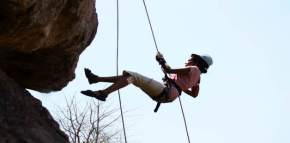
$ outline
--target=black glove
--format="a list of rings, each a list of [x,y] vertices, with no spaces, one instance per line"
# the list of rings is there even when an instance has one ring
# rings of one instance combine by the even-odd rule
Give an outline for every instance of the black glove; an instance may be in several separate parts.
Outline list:
[[[166,72],[167,73],[170,71],[171,67],[166,63],[162,65],[162,70]]]
[[[156,59],[160,65],[165,65],[166,62],[163,56],[159,51],[156,55]]]

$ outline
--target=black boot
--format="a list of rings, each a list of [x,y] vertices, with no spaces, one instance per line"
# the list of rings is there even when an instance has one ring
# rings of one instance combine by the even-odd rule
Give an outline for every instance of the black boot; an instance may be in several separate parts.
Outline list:
[[[97,100],[106,101],[106,99],[108,96],[108,95],[103,93],[103,92],[99,90],[100,91],[94,91],[96,92],[89,90],[84,90],[86,91],[81,91],[81,93],[87,96],[93,97],[99,99]]]
[[[90,69],[86,68],[84,70],[86,78],[88,79],[89,84],[96,83],[99,81],[95,80],[99,77],[98,76],[93,74]]]

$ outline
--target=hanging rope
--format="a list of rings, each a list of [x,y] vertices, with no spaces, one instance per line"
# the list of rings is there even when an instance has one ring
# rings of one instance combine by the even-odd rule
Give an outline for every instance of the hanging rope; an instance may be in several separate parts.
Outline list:
[[[146,12],[147,18],[148,21],[150,26],[151,32],[155,45],[156,51],[159,52],[156,40],[152,26],[151,22],[147,8],[145,1],[146,0],[143,0],[143,4]],[[187,135],[188,143],[190,143],[190,139],[187,125],[185,116],[181,100],[180,96],[177,97],[179,97],[179,101],[183,117],[184,122]],[[164,72],[165,76],[167,76],[166,72],[165,74]]]
[[[96,134],[97,132],[96,137],[96,141],[95,139],[96,143],[98,143],[99,137],[100,132],[99,132],[100,118],[100,103],[98,100],[97,111],[97,125]]]
[[[116,54],[116,74],[118,77],[119,69],[119,0],[117,0],[117,21],[116,19],[117,23],[117,35],[116,39],[117,37]],[[125,125],[123,113],[122,104],[121,97],[119,89],[118,91],[119,103],[122,121],[122,124],[124,136],[125,143],[127,143],[127,139]]]
[[[150,26],[151,32],[155,45],[156,51],[159,52],[156,40],[153,30],[151,22],[147,8],[145,1],[146,0],[143,0],[143,4],[145,9],[148,21]]]
[[[183,108],[180,96],[177,97],[179,97],[179,101],[182,113],[184,122],[187,135],[188,142],[190,143],[189,131],[188,130],[187,123],[185,118],[185,114]]]

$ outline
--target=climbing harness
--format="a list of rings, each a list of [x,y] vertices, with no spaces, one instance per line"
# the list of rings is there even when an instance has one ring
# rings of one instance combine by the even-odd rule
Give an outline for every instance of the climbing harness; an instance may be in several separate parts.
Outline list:
[[[158,110],[162,102],[163,103],[167,103],[171,101],[168,101],[168,93],[164,93],[164,91],[168,90],[169,90],[169,86],[172,86],[173,85],[177,90],[179,94],[178,96],[180,96],[182,92],[181,88],[171,79],[166,75],[165,76],[163,79],[163,82],[164,80],[166,86],[167,86],[161,94],[155,98],[155,100],[157,103],[154,109],[155,114]],[[170,91],[166,91],[168,92]]]
[[[151,22],[147,8],[145,1],[146,0],[143,0],[143,4],[146,12],[148,22],[149,22],[150,27],[152,36],[154,41],[155,47],[157,52],[159,52],[156,40],[152,26]],[[190,139],[187,125],[184,112],[180,96],[178,96],[180,105],[182,112],[184,122],[186,130],[187,135],[188,143],[190,143]],[[156,109],[156,113],[157,111],[161,104],[162,103],[158,102],[156,108],[155,107],[154,112]],[[165,75],[166,76],[164,77],[169,79],[166,72],[164,71],[163,71]]]
[[[176,88],[178,92],[178,96],[180,96],[182,93],[182,89],[177,85],[175,81],[174,81],[170,78],[168,77],[166,73],[165,74],[165,75],[163,79],[162,79],[164,82],[166,86],[166,87],[160,95],[154,98],[157,103],[155,108],[154,110],[155,114],[158,110],[162,102],[163,103],[167,103],[172,101],[168,100],[168,94],[170,87],[174,86],[174,88]],[[167,93],[164,92],[167,91]]]

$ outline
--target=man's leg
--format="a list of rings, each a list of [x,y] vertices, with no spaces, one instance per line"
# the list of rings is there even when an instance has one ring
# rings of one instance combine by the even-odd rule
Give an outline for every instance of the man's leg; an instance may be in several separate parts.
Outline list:
[[[89,83],[91,84],[101,82],[109,82],[113,83],[121,79],[122,77],[123,79],[123,75],[119,76],[102,77],[96,75],[92,73],[89,69],[85,68],[85,74],[87,78]]]
[[[91,90],[81,91],[82,94],[92,97],[94,97],[100,100],[105,101],[106,101],[106,99],[108,95],[109,94],[113,92],[126,86],[129,84],[128,79],[129,77],[130,79],[130,75],[121,75],[123,76],[109,77],[102,77],[103,79],[101,80],[112,81],[113,83],[113,84],[107,88],[103,90],[93,91]]]
[[[116,76],[102,77],[99,76],[96,80],[96,82],[112,82],[110,83],[120,82],[122,79],[123,78],[125,77],[122,75],[120,76]]]
[[[107,77],[102,77],[102,80],[105,81],[114,81],[112,85],[107,88],[103,90],[100,91],[107,95],[115,91],[125,87],[129,84],[128,79],[131,76],[127,75],[121,75],[123,76]]]

